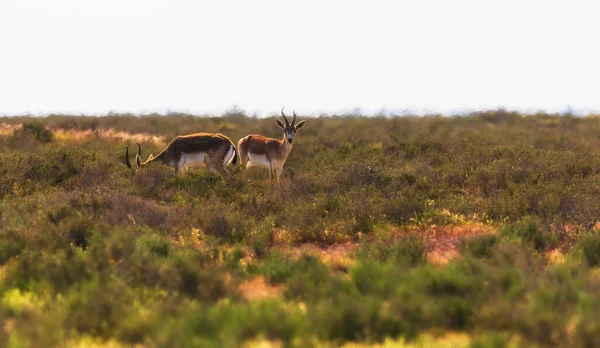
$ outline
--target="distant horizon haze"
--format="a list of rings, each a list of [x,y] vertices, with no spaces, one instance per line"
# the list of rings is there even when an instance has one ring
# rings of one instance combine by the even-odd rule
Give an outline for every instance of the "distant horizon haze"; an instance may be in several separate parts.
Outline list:
[[[600,48],[597,38],[600,28],[595,3],[581,0],[567,1],[489,1],[461,0],[450,2],[441,0],[411,1],[313,1],[295,2],[275,0],[202,2],[183,0],[52,0],[2,0],[0,7],[0,116],[65,114],[104,115],[109,113],[221,115],[235,107],[250,115],[262,117],[278,114],[283,106],[290,115],[293,109],[300,115],[314,116],[340,114],[387,115],[428,114],[457,115],[500,108],[525,113],[547,112],[584,115],[600,113]]]
[[[320,117],[343,116],[380,117],[411,117],[442,116],[447,117],[466,116],[479,113],[494,112],[518,113],[525,115],[545,114],[554,115],[570,115],[582,117],[600,115],[599,111],[586,109],[575,109],[565,105],[563,109],[550,110],[536,109],[508,109],[503,107],[475,109],[446,110],[446,112],[441,112],[430,109],[415,110],[403,109],[392,110],[388,109],[380,109],[373,112],[368,112],[360,108],[342,109],[335,111],[313,111],[295,110],[299,117]],[[25,113],[13,114],[0,114],[0,117],[37,117],[60,116],[79,116],[100,117],[126,115],[131,115],[139,117],[157,115],[163,116],[176,115],[188,115],[200,117],[221,117],[234,114],[242,114],[248,117],[257,117],[261,118],[272,117],[279,117],[281,114],[281,109],[277,110],[266,110],[262,112],[255,110],[246,110],[236,105],[230,107],[210,112],[194,112],[187,110],[174,110],[174,109],[133,112],[124,110],[111,110],[107,112],[95,113],[71,112]],[[285,108],[284,112],[287,117],[291,118],[292,114],[292,109]]]

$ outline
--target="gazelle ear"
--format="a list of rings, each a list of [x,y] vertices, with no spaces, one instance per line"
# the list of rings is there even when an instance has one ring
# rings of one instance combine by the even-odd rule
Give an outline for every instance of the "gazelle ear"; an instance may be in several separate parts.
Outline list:
[[[301,120],[303,121],[298,122],[295,127],[296,130],[298,130],[304,126],[306,122],[306,120]]]
[[[142,162],[141,157],[138,155],[136,155],[136,165],[138,169],[141,168]]]
[[[277,126],[283,130],[285,130],[285,127],[283,123],[278,119],[276,119]]]

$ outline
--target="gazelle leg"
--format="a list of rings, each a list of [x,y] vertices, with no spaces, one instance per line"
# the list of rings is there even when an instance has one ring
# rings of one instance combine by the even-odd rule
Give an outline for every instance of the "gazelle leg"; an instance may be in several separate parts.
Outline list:
[[[273,169],[275,176],[276,180],[276,184],[277,188],[280,188],[280,168],[278,167],[274,167]]]
[[[217,164],[214,164],[213,168],[224,178],[228,176],[229,176],[229,174],[226,168],[219,163],[215,163]]]
[[[222,170],[223,170],[225,175],[223,176],[227,177],[231,175],[231,174],[227,168],[227,167],[223,165],[222,167],[221,165]]]
[[[228,176],[228,173],[225,167],[223,158],[226,155],[218,151],[214,153],[209,155],[205,160],[205,164],[208,169],[212,168],[213,169],[222,177],[224,178]]]
[[[184,168],[185,161],[185,157],[182,155],[176,163],[175,166],[175,170],[177,174],[180,174]]]
[[[274,167],[272,163],[269,163],[269,181],[271,182],[273,178]]]

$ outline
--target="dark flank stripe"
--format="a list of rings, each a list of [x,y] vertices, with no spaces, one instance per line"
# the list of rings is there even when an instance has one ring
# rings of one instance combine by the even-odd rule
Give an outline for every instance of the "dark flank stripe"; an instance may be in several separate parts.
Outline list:
[[[191,154],[204,152],[205,153],[221,157],[222,161],[232,147],[234,151],[234,160],[237,160],[237,152],[235,146],[231,140],[223,134],[217,133],[194,133],[196,134],[183,135],[175,137],[164,150],[152,158],[141,164],[143,166],[153,161],[158,160],[170,165],[178,160],[183,153]],[[126,151],[126,164],[131,167],[128,157],[128,145]]]

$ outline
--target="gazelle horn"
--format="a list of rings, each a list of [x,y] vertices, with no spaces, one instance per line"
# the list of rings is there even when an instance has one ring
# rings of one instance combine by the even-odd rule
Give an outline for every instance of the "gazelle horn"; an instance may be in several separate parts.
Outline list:
[[[138,154],[136,156],[136,164],[137,168],[140,168],[142,163],[141,156],[142,152],[141,151],[141,145],[138,143],[136,143],[138,147]]]
[[[125,158],[125,162],[128,168],[131,168],[131,164],[129,160],[128,151],[129,147],[130,146],[126,145]]]
[[[291,125],[293,126],[295,125],[296,117],[295,110],[293,110],[293,117]]]
[[[285,115],[283,111],[284,110],[284,106],[281,110],[281,115],[282,115],[284,120],[287,126],[288,124],[289,126],[289,122]]]

